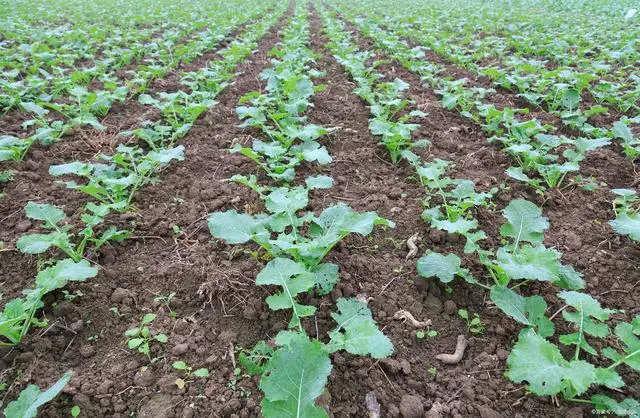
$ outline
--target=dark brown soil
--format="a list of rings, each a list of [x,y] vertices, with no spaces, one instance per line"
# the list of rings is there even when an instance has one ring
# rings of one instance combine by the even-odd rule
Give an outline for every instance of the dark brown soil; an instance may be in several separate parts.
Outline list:
[[[0,352],[1,377],[10,384],[5,400],[12,400],[29,382],[47,386],[69,369],[75,375],[62,395],[41,410],[44,417],[66,416],[73,405],[80,405],[84,417],[259,417],[260,392],[257,378],[234,375],[233,349],[253,346],[258,340],[271,338],[287,325],[286,315],[269,311],[264,301],[269,291],[253,284],[261,265],[251,245],[230,246],[211,238],[205,221],[210,212],[234,209],[255,214],[263,209],[257,196],[244,187],[224,181],[236,173],[260,175],[251,161],[226,151],[235,141],[251,142],[253,133],[239,128],[235,110],[239,97],[262,86],[257,74],[270,62],[266,54],[280,38],[274,31],[260,42],[257,53],[240,68],[241,76],[218,97],[219,103],[200,118],[184,140],[186,161],[171,165],[162,175],[162,183],[141,189],[135,201],[138,212],[110,218],[112,224],[135,227],[135,237],[105,248],[94,258],[102,266],[97,279],[68,287],[70,292],[82,291],[82,296],[66,301],[62,293],[51,296],[42,314],[50,321],[48,328],[34,329],[20,346]],[[319,307],[317,318],[304,324],[310,334],[323,338],[334,325],[329,315],[338,297],[362,294],[373,298],[370,304],[375,317],[395,346],[394,358],[378,362],[342,353],[333,355],[334,368],[329,381],[330,410],[334,417],[366,417],[365,394],[375,392],[385,417],[411,412],[421,416],[436,404],[442,404],[441,416],[486,417],[588,416],[590,409],[562,402],[559,408],[544,398],[529,397],[523,388],[504,379],[505,359],[520,328],[489,304],[485,292],[462,283],[453,284],[453,292],[415,275],[415,259],[406,261],[405,239],[418,232],[420,250],[462,253],[462,241],[430,229],[420,218],[425,193],[406,164],[390,165],[386,151],[368,131],[368,108],[351,92],[355,86],[325,48],[319,18],[312,17],[312,47],[319,56],[315,67],[327,73],[320,81],[328,87],[316,95],[308,117],[314,123],[342,128],[321,139],[335,160],[328,167],[300,167],[297,178],[323,173],[334,177],[334,188],[313,193],[310,208],[316,212],[341,201],[360,211],[373,210],[397,223],[394,229],[377,228],[369,239],[352,235],[330,253],[328,259],[340,265],[341,282],[331,295],[306,300]],[[620,318],[629,319],[640,311],[640,247],[612,232],[605,221],[612,218],[611,197],[605,188],[592,193],[570,188],[543,204],[552,225],[545,243],[564,252],[564,260],[585,275],[589,293],[598,297],[607,307],[626,310]],[[473,179],[481,190],[506,183],[510,188],[498,196],[496,209],[481,209],[476,216],[490,237],[486,245],[499,245],[500,210],[513,198],[520,197],[543,203],[527,188],[510,181],[503,172],[511,164],[496,144],[489,144],[480,129],[455,112],[442,110],[434,92],[420,87],[419,79],[393,62],[380,69],[390,77],[399,77],[413,85],[409,95],[421,110],[430,113],[414,136],[431,139],[432,146],[419,152],[424,159],[445,158],[457,164],[451,176]],[[51,182],[46,172],[49,165],[75,158],[86,158],[111,146],[107,140],[94,147],[78,139],[65,147],[66,140],[47,150],[34,149],[0,205],[0,239],[10,248],[20,234],[38,229],[23,216],[22,208],[29,199],[62,205],[71,216],[87,199]],[[10,250],[0,252],[4,297],[10,297],[31,284],[39,260]],[[124,333],[149,312],[159,314],[151,329],[169,335],[168,345],[152,344],[152,353],[160,359],[151,365],[143,355],[127,349]],[[632,180],[626,167],[605,153],[590,157],[589,168],[618,187]],[[170,366],[176,359],[211,370],[211,379],[191,379],[183,390],[173,383],[180,375]],[[419,320],[431,319],[438,336],[419,340],[410,325],[393,319],[395,311],[407,309]],[[435,360],[436,354],[453,352],[458,334],[464,334],[470,343],[462,363],[448,367]],[[455,311],[462,307],[480,315],[487,329],[481,335],[472,335]],[[549,286],[531,285],[528,292],[542,294],[550,303],[550,313],[561,308]],[[627,395],[639,397],[638,374],[624,369]],[[126,106],[114,113],[114,133],[136,110]],[[464,256],[465,263],[478,278],[484,275],[477,261]],[[153,298],[176,293],[169,306]]]

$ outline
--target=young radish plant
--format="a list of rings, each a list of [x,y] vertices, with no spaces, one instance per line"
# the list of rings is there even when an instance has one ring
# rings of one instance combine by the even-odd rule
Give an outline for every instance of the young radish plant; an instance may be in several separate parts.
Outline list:
[[[613,202],[613,207],[617,218],[608,222],[616,233],[627,236],[636,242],[640,241],[640,200],[634,190],[626,189],[613,189],[612,192],[618,196]]]
[[[262,286],[277,286],[282,290],[266,298],[267,305],[274,311],[291,310],[290,330],[281,332],[275,337],[276,350],[263,350],[264,343],[257,345],[249,356],[244,356],[243,361],[252,365],[247,371],[262,374],[260,387],[263,391],[262,412],[265,417],[278,417],[285,413],[295,416],[327,416],[323,409],[315,405],[315,399],[322,394],[332,367],[328,354],[342,349],[358,355],[370,355],[376,358],[384,358],[392,353],[392,344],[377,327],[366,304],[354,299],[341,299],[337,300],[339,312],[331,315],[338,324],[329,334],[330,341],[326,343],[309,337],[303,325],[303,319],[315,315],[316,307],[299,303],[300,295],[314,291],[321,295],[329,293],[338,282],[339,268],[336,264],[323,262],[326,255],[335,245],[350,234],[357,233],[365,236],[371,233],[375,224],[393,227],[393,223],[371,212],[359,213],[345,205],[330,206],[317,216],[311,212],[301,212],[308,204],[308,192],[313,189],[331,187],[333,181],[325,176],[307,178],[305,186],[276,188],[263,196],[268,213],[255,215],[241,214],[235,211],[219,212],[211,215],[208,222],[212,235],[231,244],[240,244],[252,241],[259,245],[271,259],[256,277],[256,284]]]
[[[36,312],[44,306],[43,300],[46,295],[56,290],[63,288],[70,282],[81,282],[96,276],[98,270],[90,265],[85,259],[77,262],[68,258],[56,262],[55,264],[42,270],[37,274],[35,287],[23,291],[25,296],[13,299],[6,303],[3,310],[0,314],[0,336],[2,340],[0,344],[11,346],[19,344],[32,326],[43,327],[47,325],[47,321],[41,321],[36,318]]]
[[[53,176],[74,175],[88,179],[86,183],[79,184],[75,181],[68,181],[64,184],[70,189],[82,191],[97,200],[101,206],[120,212],[128,210],[137,191],[143,186],[157,181],[154,177],[158,172],[174,160],[180,161],[184,160],[184,146],[179,146],[146,153],[140,148],[135,146],[118,145],[116,154],[109,156],[99,154],[98,159],[108,164],[75,162],[50,166],[49,173]]]
[[[81,220],[85,224],[84,228],[77,233],[71,233],[72,225],[68,224],[62,225],[61,223],[66,220],[66,215],[62,210],[53,205],[28,202],[25,208],[26,216],[31,219],[42,221],[42,228],[52,231],[46,234],[29,234],[21,236],[16,243],[16,248],[25,254],[40,254],[46,252],[52,247],[58,248],[74,261],[79,263],[83,258],[88,245],[95,252],[108,242],[113,241],[119,242],[126,238],[130,235],[130,231],[119,230],[113,225],[100,234],[96,233],[95,229],[104,222],[104,218],[111,212],[112,205],[96,205],[90,202],[86,206],[87,212],[81,215]],[[77,243],[72,242],[76,236],[80,237]]]
[[[492,198],[499,189],[493,188],[485,192],[476,192],[474,183],[470,180],[454,179],[446,176],[446,172],[453,168],[453,164],[448,161],[437,159],[424,164],[417,155],[409,151],[405,151],[401,154],[414,168],[421,183],[425,187],[427,194],[423,202],[425,209],[422,214],[422,219],[430,223],[432,227],[451,234],[456,233],[466,238],[465,253],[472,253],[481,250],[477,242],[486,238],[484,231],[478,229],[478,222],[473,216],[473,210],[478,207],[493,207]]]

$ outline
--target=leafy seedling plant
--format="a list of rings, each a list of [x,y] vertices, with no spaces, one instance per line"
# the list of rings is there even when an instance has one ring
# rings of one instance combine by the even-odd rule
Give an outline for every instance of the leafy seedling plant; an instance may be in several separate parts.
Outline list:
[[[63,259],[37,273],[35,287],[24,291],[24,297],[14,299],[6,303],[3,310],[0,314],[0,335],[2,339],[0,345],[15,345],[19,343],[29,330],[31,326],[46,327],[46,321],[41,321],[36,318],[36,312],[44,306],[43,298],[48,294],[56,290],[63,288],[71,281],[80,282],[96,276],[98,271],[85,260],[76,262],[71,259]]]
[[[75,418],[76,418],[80,415],[81,411],[81,410],[80,406],[76,405],[75,405],[71,408],[70,413],[70,415]]]
[[[481,334],[485,331],[485,327],[479,315],[475,312],[471,317],[467,309],[462,308],[458,310],[458,316],[465,320],[467,327],[468,331],[474,334]]]
[[[465,253],[471,253],[481,250],[477,242],[486,238],[484,231],[478,229],[478,222],[473,216],[472,210],[478,207],[491,207],[495,205],[490,201],[499,189],[493,188],[485,192],[476,192],[474,183],[470,180],[452,179],[445,174],[453,168],[453,164],[448,161],[438,159],[425,163],[415,154],[409,151],[404,151],[402,155],[415,169],[421,183],[427,190],[427,197],[422,201],[425,208],[422,214],[422,219],[428,222],[433,227],[451,234],[460,234],[466,238]],[[438,197],[440,202],[435,202]]]
[[[390,221],[380,218],[374,212],[358,213],[346,205],[338,205],[325,209],[319,217],[311,212],[298,213],[308,205],[308,194],[311,189],[331,186],[332,180],[322,175],[306,179],[306,186],[276,188],[264,197],[268,214],[248,215],[232,211],[213,213],[209,219],[209,228],[213,236],[224,240],[231,245],[253,241],[269,254],[271,259],[256,278],[256,284],[262,286],[277,286],[282,290],[266,298],[267,304],[272,310],[290,310],[292,314],[288,330],[279,332],[274,341],[277,348],[272,351],[267,349],[264,341],[242,356],[241,362],[253,364],[246,371],[262,375],[260,387],[265,395],[262,405],[262,413],[267,417],[282,416],[283,412],[297,416],[326,416],[326,412],[314,404],[314,400],[322,394],[331,368],[329,353],[342,350],[361,355],[371,355],[376,358],[387,357],[392,351],[391,343],[378,329],[366,304],[353,299],[341,299],[337,301],[339,312],[331,314],[338,325],[329,335],[331,341],[324,343],[315,339],[310,339],[302,325],[302,320],[315,314],[317,308],[298,302],[299,295],[317,290],[319,294],[328,294],[338,282],[338,265],[321,262],[332,247],[353,232],[367,236],[376,224],[392,226]]]
[[[371,233],[374,225],[393,226],[392,222],[377,216],[374,212],[358,213],[344,203],[326,208],[318,217],[310,211],[298,216],[298,212],[307,207],[309,190],[332,187],[332,179],[326,176],[307,177],[306,186],[286,187],[277,188],[264,197],[265,207],[269,213],[254,215],[240,214],[235,211],[220,212],[212,214],[209,219],[209,229],[214,237],[222,239],[231,244],[238,244],[253,241],[274,259],[267,265],[290,262],[285,257],[290,257],[297,267],[302,269],[313,276],[322,295],[330,292],[338,279],[338,265],[322,262],[327,253],[340,241],[353,232],[365,236]],[[315,284],[311,284],[307,289],[299,288],[299,292],[307,290]],[[299,321],[295,311],[292,320]]]
[[[417,331],[415,335],[416,335],[416,338],[420,340],[425,339],[423,338],[428,337],[432,338],[437,336],[438,334],[438,332],[434,330],[430,330],[426,331]]]
[[[625,235],[635,241],[640,241],[640,200],[634,190],[626,189],[613,189],[612,192],[617,196],[613,202],[613,207],[617,218],[608,222],[614,231],[621,235]]]
[[[624,154],[634,162],[640,155],[640,139],[636,138],[628,124],[635,122],[636,123],[640,123],[640,118],[631,119],[623,119],[614,123],[611,132],[615,139],[620,139]],[[0,137],[0,144],[2,140]]]
[[[45,391],[42,391],[37,385],[29,385],[22,391],[17,399],[9,403],[3,412],[5,417],[10,418],[36,418],[38,409],[55,398],[63,389],[72,377],[72,372],[68,371],[58,381]]]
[[[176,294],[175,292],[171,292],[171,293],[165,296],[163,295],[154,297],[154,302],[158,303],[162,303],[168,310],[169,311],[168,316],[172,318],[174,318],[177,316],[177,312],[176,312],[172,309],[170,305],[172,300],[175,296]]]
[[[210,376],[208,368],[199,368],[194,371],[193,368],[183,361],[176,361],[172,363],[172,367],[177,370],[183,372],[187,380],[178,377],[175,381],[176,386],[180,389],[183,389],[188,381],[194,377],[199,378],[207,378]]]
[[[58,248],[77,263],[82,260],[89,244],[94,252],[110,241],[120,242],[130,235],[130,231],[120,230],[112,226],[108,228],[101,234],[96,234],[95,228],[102,224],[106,215],[110,212],[110,205],[99,205],[89,202],[86,206],[86,212],[80,216],[85,225],[78,233],[71,233],[72,223],[63,224],[67,219],[65,213],[58,207],[48,204],[40,204],[29,201],[25,207],[26,216],[31,219],[41,221],[41,228],[52,231],[45,234],[40,233],[23,235],[18,240],[16,244],[17,249],[26,254],[41,254],[47,251],[52,247]],[[73,242],[75,238],[79,238],[78,243]]]
[[[166,334],[161,333],[153,335],[150,329],[150,324],[156,319],[156,315],[152,313],[144,315],[139,326],[130,329],[125,332],[125,336],[127,337],[127,345],[129,349],[135,349],[139,352],[147,356],[147,357],[152,364],[160,358],[156,357],[151,358],[151,350],[150,345],[152,341],[156,341],[161,344],[165,344],[168,342],[168,338]]]
[[[124,212],[130,208],[134,194],[143,186],[157,181],[154,175],[173,160],[182,161],[184,157],[184,147],[180,146],[145,153],[142,149],[136,146],[128,146],[120,144],[116,149],[117,153],[111,156],[101,154],[98,158],[106,163],[89,163],[75,162],[51,166],[48,173],[54,176],[74,175],[86,179],[86,183],[80,185],[75,181],[68,181],[64,183],[67,188],[85,193],[99,201],[101,210],[113,210],[119,212]]]

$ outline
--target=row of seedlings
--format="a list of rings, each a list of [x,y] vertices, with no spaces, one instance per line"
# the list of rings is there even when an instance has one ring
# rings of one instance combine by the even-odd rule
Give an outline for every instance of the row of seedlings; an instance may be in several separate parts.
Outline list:
[[[389,356],[393,350],[391,342],[378,328],[366,303],[356,299],[337,299],[337,310],[330,315],[336,323],[326,342],[311,336],[305,326],[305,319],[314,316],[317,307],[300,303],[301,298],[314,292],[320,296],[329,294],[339,281],[339,265],[323,261],[333,247],[350,234],[369,235],[375,225],[394,226],[391,222],[372,212],[360,213],[343,204],[330,206],[317,215],[307,209],[311,190],[331,188],[334,180],[324,175],[307,177],[302,185],[294,185],[296,168],[304,161],[323,165],[332,162],[326,148],[317,142],[329,129],[310,123],[304,113],[312,106],[313,95],[322,87],[313,83],[322,73],[313,68],[314,56],[309,46],[308,2],[297,2],[293,22],[281,34],[283,39],[272,52],[272,65],[261,72],[260,77],[267,85],[263,91],[250,92],[242,98],[237,113],[244,126],[258,128],[262,139],[254,139],[251,148],[236,147],[230,152],[238,152],[250,158],[265,173],[268,180],[264,183],[255,176],[236,175],[231,179],[248,186],[262,197],[266,212],[253,215],[231,211],[212,213],[208,222],[211,234],[231,244],[242,244],[252,241],[265,253],[262,258],[270,260],[256,276],[256,285],[275,287],[279,289],[265,300],[273,311],[287,310],[292,314],[287,329],[279,332],[274,340],[275,346],[260,342],[251,350],[241,353],[240,361],[250,374],[261,374],[260,388],[263,392],[262,413],[264,417],[327,417],[327,410],[316,404],[316,399],[322,395],[332,368],[330,354],[343,350],[355,355],[369,355],[377,359]]]

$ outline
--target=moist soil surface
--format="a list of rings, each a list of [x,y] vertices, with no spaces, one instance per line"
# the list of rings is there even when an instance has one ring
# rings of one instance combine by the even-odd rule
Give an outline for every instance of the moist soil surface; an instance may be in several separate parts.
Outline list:
[[[264,264],[253,245],[232,246],[211,238],[205,221],[211,212],[233,209],[254,214],[264,211],[259,197],[245,187],[225,181],[236,173],[262,175],[248,159],[226,151],[236,143],[250,144],[259,133],[240,128],[235,112],[239,97],[264,87],[257,75],[269,64],[268,52],[280,39],[276,28],[260,41],[257,51],[240,66],[238,78],[218,98],[218,104],[202,116],[181,143],[186,147],[184,162],[172,164],[160,176],[161,182],[144,188],[136,196],[134,212],[110,217],[108,223],[134,229],[134,235],[122,243],[104,247],[91,259],[101,266],[98,277],[50,296],[41,314],[49,326],[33,330],[20,345],[0,351],[1,380],[9,383],[4,402],[11,400],[30,382],[46,388],[69,369],[75,374],[63,394],[40,410],[43,417],[67,416],[73,404],[79,406],[86,417],[255,417],[260,415],[259,378],[236,373],[237,350],[271,338],[287,326],[287,315],[270,311],[264,301],[272,289],[254,286],[255,276]],[[334,203],[346,203],[359,211],[374,211],[396,223],[395,228],[376,228],[370,237],[350,236],[330,253],[327,260],[340,266],[340,285],[328,296],[308,296],[304,302],[319,307],[316,317],[303,323],[308,333],[324,339],[334,324],[330,314],[337,298],[364,296],[395,350],[392,358],[379,361],[342,353],[332,354],[333,366],[326,395],[320,400],[334,417],[366,417],[365,395],[374,393],[385,417],[492,417],[591,416],[589,407],[527,395],[523,386],[510,383],[504,376],[506,358],[520,328],[490,303],[485,292],[457,281],[449,288],[416,275],[415,258],[407,260],[406,240],[417,232],[420,254],[427,250],[459,254],[476,278],[484,275],[480,262],[463,254],[463,241],[430,228],[420,217],[425,193],[407,163],[393,165],[368,129],[369,110],[352,91],[356,87],[326,48],[320,20],[314,10],[311,18],[312,48],[318,56],[314,67],[326,73],[318,82],[327,86],[313,97],[314,107],[307,113],[311,122],[338,129],[321,139],[334,159],[330,165],[299,167],[297,179],[320,173],[334,177],[334,188],[312,192],[309,208],[317,213]],[[511,163],[495,144],[490,143],[479,128],[455,112],[441,109],[437,95],[395,62],[379,67],[389,78],[398,77],[413,85],[409,93],[417,108],[428,113],[415,137],[429,139],[432,146],[418,151],[423,159],[443,158],[456,164],[451,177],[472,179],[481,191],[504,184],[508,187],[497,194],[495,207],[480,209],[476,216],[489,236],[486,246],[499,246],[500,210],[513,198],[523,197],[541,205],[552,226],[546,235],[545,244],[564,252],[563,260],[584,274],[588,291],[609,308],[626,311],[616,317],[627,320],[640,312],[639,246],[613,233],[606,222],[614,217],[607,187],[589,193],[576,187],[552,194],[546,202],[527,188],[510,181],[503,172]],[[4,298],[14,297],[31,285],[40,260],[13,250],[17,236],[38,231],[38,225],[26,218],[22,209],[28,200],[60,205],[74,221],[88,198],[64,188],[46,175],[49,165],[77,159],[91,159],[124,139],[85,132],[75,140],[33,150],[24,163],[16,164],[17,178],[4,189],[6,195],[0,202],[0,240],[6,244],[0,255]],[[594,154],[586,163],[589,173],[615,187],[631,187],[636,179],[613,148]],[[145,313],[158,314],[151,331],[168,334],[168,344],[151,344],[153,361],[126,347],[125,331],[137,325]],[[410,323],[392,319],[402,308],[421,321],[431,320],[437,336],[420,338]],[[445,366],[434,357],[454,351],[458,335],[464,335],[469,344],[461,363]],[[544,296],[551,314],[562,307],[550,285],[532,284],[524,292]],[[127,104],[113,109],[114,132],[122,127],[119,122],[141,117],[138,104]],[[209,379],[187,378],[170,366],[177,360],[210,370]],[[484,331],[473,335],[457,313],[460,307],[480,316]],[[627,396],[640,397],[638,374],[624,369]],[[187,381],[183,389],[174,384],[178,377]],[[168,302],[161,297],[176,294]]]

